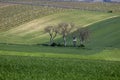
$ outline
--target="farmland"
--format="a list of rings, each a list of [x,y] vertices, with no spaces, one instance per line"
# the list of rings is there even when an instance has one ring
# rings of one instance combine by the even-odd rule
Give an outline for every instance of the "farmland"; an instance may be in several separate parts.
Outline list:
[[[19,6],[18,4],[18,7],[15,7],[16,8],[16,12],[14,13],[6,13],[2,12],[1,15],[8,15],[7,19],[6,16],[0,16],[2,17],[1,26],[1,31],[5,31],[6,32],[1,32],[0,34],[2,44],[3,43],[7,43],[5,42],[11,43],[18,44],[36,44],[41,43],[48,42],[48,35],[44,33],[44,27],[50,25],[56,25],[61,22],[72,22],[76,24],[76,26],[80,26],[81,27],[86,26],[97,21],[98,21],[112,17],[118,16],[119,15],[105,13],[103,12],[98,12],[86,11],[72,10],[60,9],[52,8],[48,8],[48,11],[47,8],[41,10],[39,11],[43,11],[41,13],[35,8],[31,6],[25,5]],[[12,8],[10,7],[8,9],[4,8],[8,11],[9,10],[12,10],[13,8],[13,12],[15,10],[13,5]],[[26,9],[27,9],[27,11],[23,11]],[[21,11],[23,13],[20,13],[20,9]],[[47,15],[50,13],[52,15]],[[11,15],[14,17],[9,17]],[[29,12],[29,8],[31,9]],[[37,7],[38,9],[40,8],[38,7]],[[47,12],[44,11],[46,10]],[[47,14],[42,14],[45,13]],[[17,11],[18,9],[18,13]],[[88,17],[89,15],[89,19]],[[4,30],[8,30],[6,31]],[[54,11],[51,11],[52,10]],[[62,13],[59,13],[60,12]],[[39,13],[41,14],[38,14]],[[55,14],[52,14],[53,13]],[[25,17],[27,18],[24,18]],[[34,19],[35,18],[37,19]],[[32,20],[33,19],[35,20]]]
[[[72,1],[73,2],[69,1],[54,1],[50,0],[52,1],[48,0],[1,0],[1,2],[6,2],[7,4],[7,2],[11,3],[24,4],[28,5],[41,6],[57,7],[60,8],[75,9],[85,10],[96,11],[102,11],[103,12],[112,11],[116,13],[120,13],[120,5],[119,7],[120,3],[106,3],[94,2],[96,3],[88,2],[78,2],[74,1],[76,2]]]
[[[103,11],[99,11],[99,10],[96,11],[88,9],[87,10],[75,9],[60,8],[44,6],[39,6],[23,4],[0,3],[0,80],[119,80],[120,78],[120,39],[119,35],[120,33],[120,29],[119,24],[120,26],[119,4],[117,3],[103,3],[102,5],[114,5],[118,7],[111,7],[111,9],[108,9],[108,6],[102,6],[101,7],[101,3],[97,3],[96,2],[94,6],[96,6],[100,5],[100,10],[104,10]],[[45,46],[42,44],[48,44],[49,42],[49,35],[44,32],[44,28],[47,26],[52,25],[56,25],[61,22],[74,23],[76,27],[75,28],[67,37],[67,47],[57,47]],[[89,41],[85,43],[85,48],[77,47],[73,47],[71,35],[76,34],[76,29],[81,27],[85,27],[88,28],[91,32],[90,36]],[[69,2],[70,4],[67,5],[68,2],[59,2],[44,1],[42,2],[48,4],[52,5],[56,5],[68,6],[70,5],[81,8],[79,4],[84,8],[87,8],[83,5],[87,5],[89,6],[95,3],[83,3]],[[55,37],[55,42],[63,44],[63,40],[61,36],[59,34],[56,39]],[[108,13],[109,10],[113,10],[113,13]],[[40,4],[39,1],[34,3],[32,0],[32,3],[36,4],[36,3]],[[90,7],[89,8],[97,10],[94,8]],[[79,39],[77,44],[78,46],[79,44]],[[21,0],[15,0],[19,2]],[[24,0],[27,1],[31,1],[29,0]],[[7,1],[9,0],[4,0]]]
[[[15,27],[28,22],[34,19],[49,15],[53,13],[58,13],[64,11],[63,9],[49,8],[45,7],[41,7],[29,6],[18,5],[14,5],[9,7],[4,7],[0,9],[0,13],[1,17],[0,15],[1,20],[0,23],[1,21],[0,28],[1,31],[5,31],[7,28],[7,30],[13,28],[11,27]]]

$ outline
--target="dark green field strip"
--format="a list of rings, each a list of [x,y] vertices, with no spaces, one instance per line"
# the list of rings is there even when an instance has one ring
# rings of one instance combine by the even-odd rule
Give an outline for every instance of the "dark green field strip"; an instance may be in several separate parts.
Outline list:
[[[101,23],[92,24],[94,25],[89,26],[89,29],[92,31],[91,34],[92,32],[91,37],[91,43],[88,44],[92,46],[90,47],[96,46],[94,45],[101,47],[101,46],[104,47],[102,46],[107,47],[116,47],[120,48],[120,35],[119,37],[120,31],[120,17],[115,17],[117,18],[114,18],[100,22]]]
[[[119,80],[120,78],[120,62],[101,61],[84,60],[74,59],[67,59],[49,58],[30,57],[26,57],[10,56],[0,56],[0,79],[3,80],[37,80],[81,80],[79,79],[86,80]]]
[[[0,50],[6,51],[10,51],[23,52],[31,52],[35,53],[33,52],[47,53],[55,53],[62,54],[66,53],[67,54],[72,54],[70,53],[75,54],[79,54],[80,53],[85,55],[86,53],[86,55],[94,52],[93,51],[91,48],[82,49],[78,47],[79,48],[75,47],[77,48],[71,47],[65,47],[67,48],[63,47],[53,47],[49,46],[35,45],[26,45],[12,44],[0,44]],[[99,51],[99,49],[96,49],[96,51]]]
[[[8,45],[2,44],[0,44],[0,55],[7,55],[22,56],[32,56],[36,57],[57,58],[64,58],[77,59],[81,59],[96,60],[100,60],[115,61],[120,61],[120,48],[110,48],[106,47],[102,48],[87,48],[89,47],[84,48],[76,47],[77,48],[73,47],[52,47],[48,46],[32,45],[14,45],[6,44]]]

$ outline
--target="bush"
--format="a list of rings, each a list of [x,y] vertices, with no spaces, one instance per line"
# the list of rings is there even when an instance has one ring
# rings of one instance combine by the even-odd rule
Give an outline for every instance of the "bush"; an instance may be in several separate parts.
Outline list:
[[[82,44],[79,46],[77,47],[81,47],[84,48],[86,46]]]
[[[111,11],[108,11],[108,13],[112,13],[114,11],[109,10]]]
[[[53,46],[53,47],[57,46],[57,43],[53,43],[49,46]]]
[[[59,43],[56,45],[60,47],[65,46]]]

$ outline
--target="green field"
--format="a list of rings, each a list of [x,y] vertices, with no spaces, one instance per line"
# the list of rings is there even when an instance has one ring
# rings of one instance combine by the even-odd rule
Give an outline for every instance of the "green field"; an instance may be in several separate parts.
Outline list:
[[[6,3],[0,3],[0,19],[1,17],[0,24],[0,80],[120,80],[120,36],[119,38],[120,30],[120,17],[119,13],[111,13],[94,11],[80,10],[69,9],[55,8],[44,7],[38,6],[22,5],[18,5]],[[76,26],[75,30],[67,37],[67,43],[68,47],[58,47],[44,46],[40,44],[44,44],[49,43],[49,35],[45,33],[44,32],[44,28],[49,25],[56,25],[61,22],[66,22],[70,23],[71,22],[75,24]],[[87,41],[85,45],[86,47],[85,48],[77,47],[72,47],[72,39],[71,35],[75,34],[78,27],[86,27],[90,30],[91,34],[88,43]],[[62,36],[58,36],[55,40],[55,42],[63,44]],[[116,8],[112,7],[112,9],[116,10]],[[76,45],[79,45],[79,41],[78,44]],[[55,3],[50,3],[53,4]]]
[[[76,59],[72,59],[64,58],[66,59],[56,58],[51,58],[29,57],[11,56],[0,56],[0,75],[0,79],[3,80],[32,80],[30,79],[35,80],[80,80],[78,79],[87,80],[119,80],[120,78],[120,71],[119,73],[120,67],[120,63],[118,62],[100,61],[84,60]]]

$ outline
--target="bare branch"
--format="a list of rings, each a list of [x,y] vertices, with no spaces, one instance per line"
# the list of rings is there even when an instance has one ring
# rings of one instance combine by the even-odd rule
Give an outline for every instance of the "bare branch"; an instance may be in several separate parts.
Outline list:
[[[64,42],[64,46],[66,46],[66,37],[72,30],[74,26],[74,24],[70,23],[71,24],[65,23],[60,23],[59,25],[58,23],[59,32],[63,37]]]
[[[58,32],[58,28],[57,28],[54,26],[48,26],[43,30],[47,33],[49,33],[50,37],[50,46],[53,42],[55,37],[57,36]]]
[[[84,42],[89,38],[90,32],[87,28],[80,28],[76,31],[78,31],[80,40],[80,43],[83,44],[83,42]]]

